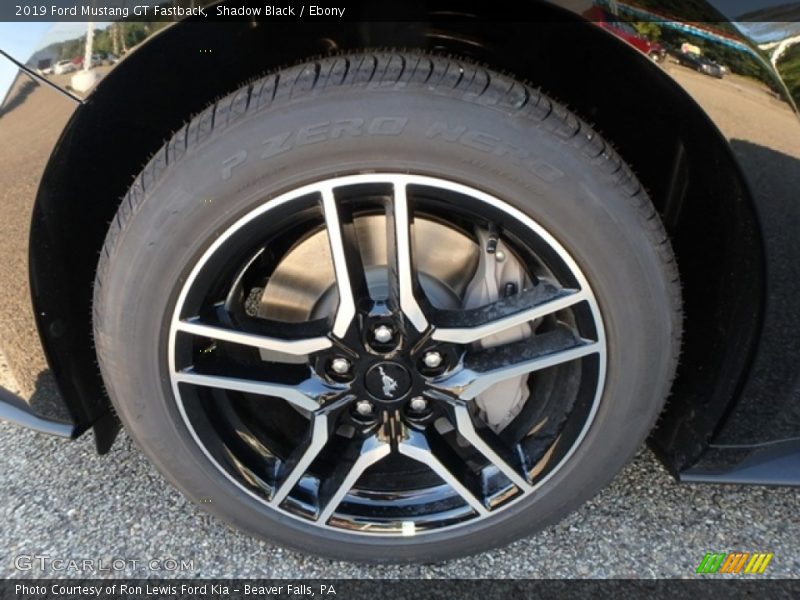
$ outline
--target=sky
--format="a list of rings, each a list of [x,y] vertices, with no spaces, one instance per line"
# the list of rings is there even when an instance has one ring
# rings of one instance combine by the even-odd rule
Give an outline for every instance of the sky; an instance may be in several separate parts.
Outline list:
[[[51,26],[51,24],[42,22],[32,23],[22,23],[0,22],[0,37],[2,50],[18,59],[27,60],[36,48],[32,48]],[[2,104],[9,87],[17,76],[18,68],[4,56],[0,56],[0,105]]]
[[[789,23],[783,22],[779,23],[769,22],[739,22],[736,26],[757,42],[762,43],[782,39],[800,34],[800,23]]]
[[[9,55],[24,63],[38,50],[54,42],[77,38],[86,33],[87,22],[0,22],[0,49]],[[18,68],[4,57],[0,55],[0,105],[4,99],[8,88],[17,76]],[[93,27],[102,29],[108,26],[111,22],[96,22]]]
[[[723,14],[730,18],[735,18],[748,13],[777,6],[796,4],[796,0],[708,0],[709,3],[715,7]]]
[[[0,41],[1,39],[0,49],[17,58],[26,61],[36,48],[30,48],[34,44],[38,45],[38,42],[47,31],[52,28],[52,23],[42,22],[0,22]],[[61,25],[81,25],[78,23],[65,23]]]

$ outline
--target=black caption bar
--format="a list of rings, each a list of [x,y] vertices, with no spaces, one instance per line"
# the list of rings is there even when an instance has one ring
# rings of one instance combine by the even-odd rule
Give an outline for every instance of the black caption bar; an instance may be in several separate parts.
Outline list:
[[[400,600],[422,598],[471,600],[503,600],[538,596],[558,598],[605,598],[612,594],[627,598],[646,597],[650,600],[697,597],[736,599],[752,598],[757,594],[766,594],[770,598],[796,598],[800,590],[800,580],[777,580],[704,578],[695,580],[394,580],[324,580],[318,579],[298,580],[121,580],[33,580],[21,581],[7,580],[0,582],[0,597],[24,600],[67,599],[135,600],[146,599],[248,600],[263,599],[357,599]]]
[[[376,0],[321,0],[317,2],[262,0],[3,0],[0,4],[0,21],[81,22],[135,21],[140,22],[176,21],[188,19],[204,21],[268,20],[335,21],[426,21],[437,15],[448,20],[473,19],[479,14],[481,19],[515,21],[528,19],[536,15],[536,6],[542,0],[406,0],[391,2]],[[665,6],[677,14],[690,15],[693,22],[726,22],[731,15],[723,15],[716,9],[726,5],[703,0],[670,0]],[[548,4],[583,11],[594,6],[615,10],[622,5],[647,9],[654,3],[648,0],[550,0]],[[779,9],[771,9],[768,20],[758,13],[743,16],[744,20],[800,21],[800,1],[782,3]],[[562,16],[566,20],[573,18],[565,11]],[[554,18],[559,19],[557,7]]]

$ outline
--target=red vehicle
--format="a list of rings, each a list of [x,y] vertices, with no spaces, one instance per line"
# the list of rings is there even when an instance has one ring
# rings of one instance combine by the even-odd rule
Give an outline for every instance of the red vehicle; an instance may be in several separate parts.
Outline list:
[[[601,9],[596,7],[586,12],[587,17],[592,19],[595,23],[627,42],[657,62],[663,60],[666,55],[666,51],[661,44],[642,37],[630,23],[614,20],[613,15],[609,15]]]

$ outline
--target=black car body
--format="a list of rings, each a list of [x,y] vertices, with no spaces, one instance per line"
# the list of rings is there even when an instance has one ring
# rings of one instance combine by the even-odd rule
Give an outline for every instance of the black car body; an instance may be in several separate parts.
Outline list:
[[[676,55],[677,62],[682,65],[716,78],[723,78],[724,74],[722,67],[705,57],[689,52],[681,52]]]
[[[659,65],[613,35],[585,21],[592,2],[531,3],[523,20],[506,21],[491,3],[477,3],[468,16],[427,2],[427,9],[395,24],[363,8],[362,20],[266,21],[231,20],[210,24],[196,18],[157,25],[115,64],[99,66],[97,82],[83,93],[70,88],[66,79],[35,72],[49,38],[32,39],[26,50],[0,48],[0,61],[19,72],[0,92],[0,170],[0,242],[4,259],[0,272],[0,327],[3,350],[17,385],[16,393],[0,388],[0,418],[70,439],[93,430],[99,452],[107,452],[120,429],[98,371],[91,324],[93,283],[104,238],[132,178],[187,117],[260,73],[322,53],[374,46],[417,48],[468,57],[534,82],[588,120],[609,139],[648,190],[675,249],[684,298],[683,352],[670,397],[649,442],[671,473],[681,481],[800,485],[800,336],[800,252],[796,237],[800,222],[800,122],[797,111],[800,83],[796,77],[799,44],[774,63],[747,22],[771,20],[768,3],[752,0],[745,21],[724,12],[726,3],[692,2],[681,13],[673,2],[597,3],[623,21],[659,21],[662,34],[674,40],[699,40],[724,55],[733,75],[717,81],[697,76],[673,64]],[[678,63],[720,79],[722,68],[702,57],[678,53]],[[743,100],[736,87],[747,88]]]

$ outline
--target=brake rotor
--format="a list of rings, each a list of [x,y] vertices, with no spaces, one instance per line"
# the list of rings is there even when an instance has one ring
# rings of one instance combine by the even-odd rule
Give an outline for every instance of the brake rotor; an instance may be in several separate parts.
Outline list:
[[[474,308],[493,302],[505,294],[524,289],[530,282],[521,263],[501,241],[488,252],[490,234],[484,230],[477,230],[479,244],[462,232],[430,219],[416,218],[413,225],[414,254],[416,258],[420,284],[432,305],[440,309]],[[263,290],[257,310],[258,317],[287,322],[304,322],[333,314],[338,301],[335,275],[326,231],[321,229],[298,243],[285,255],[272,274]],[[385,215],[356,217],[354,224],[370,293],[373,298],[385,298],[388,294],[388,281]],[[519,413],[530,394],[526,375],[499,383],[476,398],[476,404],[486,422],[496,431],[502,430]],[[509,343],[530,336],[532,331],[530,324],[523,324],[482,340],[480,346],[489,347]],[[303,363],[305,358],[261,350],[261,359],[268,361]]]

